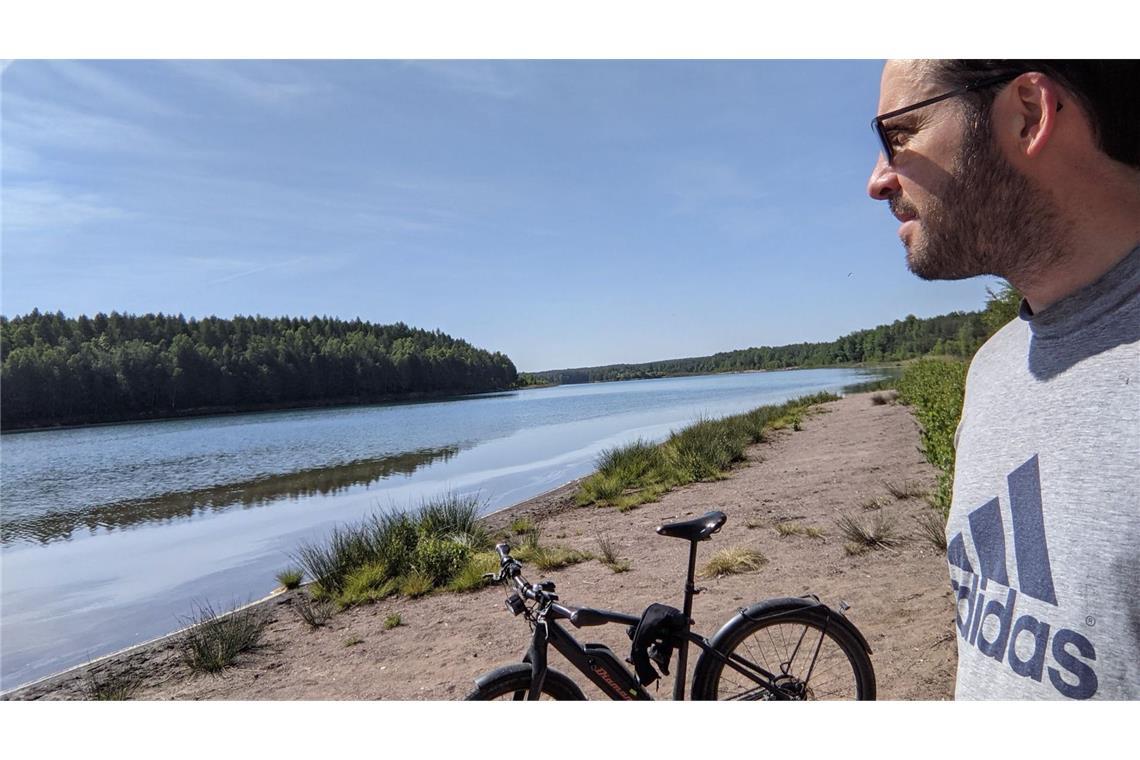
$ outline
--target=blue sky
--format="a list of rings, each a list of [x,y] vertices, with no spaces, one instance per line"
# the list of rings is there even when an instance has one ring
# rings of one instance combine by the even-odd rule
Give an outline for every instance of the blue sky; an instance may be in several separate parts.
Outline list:
[[[924,283],[907,272],[894,218],[864,193],[877,148],[868,124],[876,105],[881,61],[640,62],[636,61],[192,61],[17,62],[2,72],[2,312],[9,316],[31,311],[215,314],[325,315],[438,329],[510,356],[522,371],[701,355],[748,346],[823,340],[913,314],[925,316],[982,306],[988,280]]]

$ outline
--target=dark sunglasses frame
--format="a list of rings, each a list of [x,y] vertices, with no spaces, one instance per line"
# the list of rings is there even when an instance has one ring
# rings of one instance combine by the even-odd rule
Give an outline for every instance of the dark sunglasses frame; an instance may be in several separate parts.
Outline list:
[[[894,152],[889,142],[884,124],[885,120],[928,106],[941,101],[999,83],[1009,81],[1026,72],[1013,72],[986,78],[972,83],[964,87],[875,117],[871,125],[879,139],[888,165],[893,164]]]

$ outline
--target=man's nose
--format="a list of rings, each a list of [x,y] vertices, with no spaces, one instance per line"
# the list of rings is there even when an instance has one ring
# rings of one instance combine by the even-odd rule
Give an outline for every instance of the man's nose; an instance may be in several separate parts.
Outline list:
[[[870,176],[867,191],[871,198],[878,200],[886,200],[901,191],[897,175],[893,168],[888,164],[884,155],[880,153]]]

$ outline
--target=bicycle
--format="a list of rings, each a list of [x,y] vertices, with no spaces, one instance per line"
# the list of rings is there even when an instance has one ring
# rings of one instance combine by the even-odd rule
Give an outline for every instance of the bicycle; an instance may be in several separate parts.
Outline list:
[[[647,687],[661,674],[668,675],[673,650],[677,649],[677,667],[672,699],[684,700],[689,644],[696,644],[702,651],[692,675],[692,700],[738,699],[742,700],[875,699],[876,687],[870,647],[858,629],[845,617],[846,604],[834,611],[814,596],[770,599],[739,610],[710,640],[691,631],[692,600],[701,590],[694,585],[697,545],[719,531],[728,518],[721,512],[710,512],[700,518],[657,526],[657,534],[691,541],[682,610],[654,603],[640,616],[599,609],[570,607],[560,604],[553,581],[530,584],[521,575],[522,565],[510,556],[510,545],[499,543],[500,570],[484,577],[515,588],[505,603],[515,616],[523,614],[533,630],[532,641],[522,662],[504,666],[479,676],[466,700],[530,699],[586,700],[581,688],[566,675],[548,666],[548,648],[553,647],[612,700],[651,700]],[[637,674],[626,668],[611,649],[603,644],[578,642],[559,622],[568,620],[576,629],[614,623],[626,625],[633,644],[630,660]]]

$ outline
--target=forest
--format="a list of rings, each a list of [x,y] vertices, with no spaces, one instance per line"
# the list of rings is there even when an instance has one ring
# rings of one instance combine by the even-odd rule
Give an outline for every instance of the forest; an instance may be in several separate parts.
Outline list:
[[[0,315],[0,424],[6,429],[178,416],[212,410],[230,411],[341,403],[358,403],[430,395],[463,394],[508,389],[516,384],[517,370],[507,355],[480,349],[443,333],[412,328],[402,323],[382,325],[323,317],[299,318],[248,316],[198,319],[159,314],[133,315],[116,313],[74,317],[36,311],[9,319]]]
[[[627,364],[521,373],[519,385],[567,384],[666,377],[670,376],[753,370],[768,370],[892,362],[928,356],[970,357],[993,330],[992,322],[1009,311],[1008,304],[1020,296],[1007,285],[998,292],[991,292],[985,310],[953,313],[927,318],[918,318],[912,315],[887,325],[856,331],[830,342],[799,343],[775,347],[748,348],[701,357],[666,360],[639,364]]]

